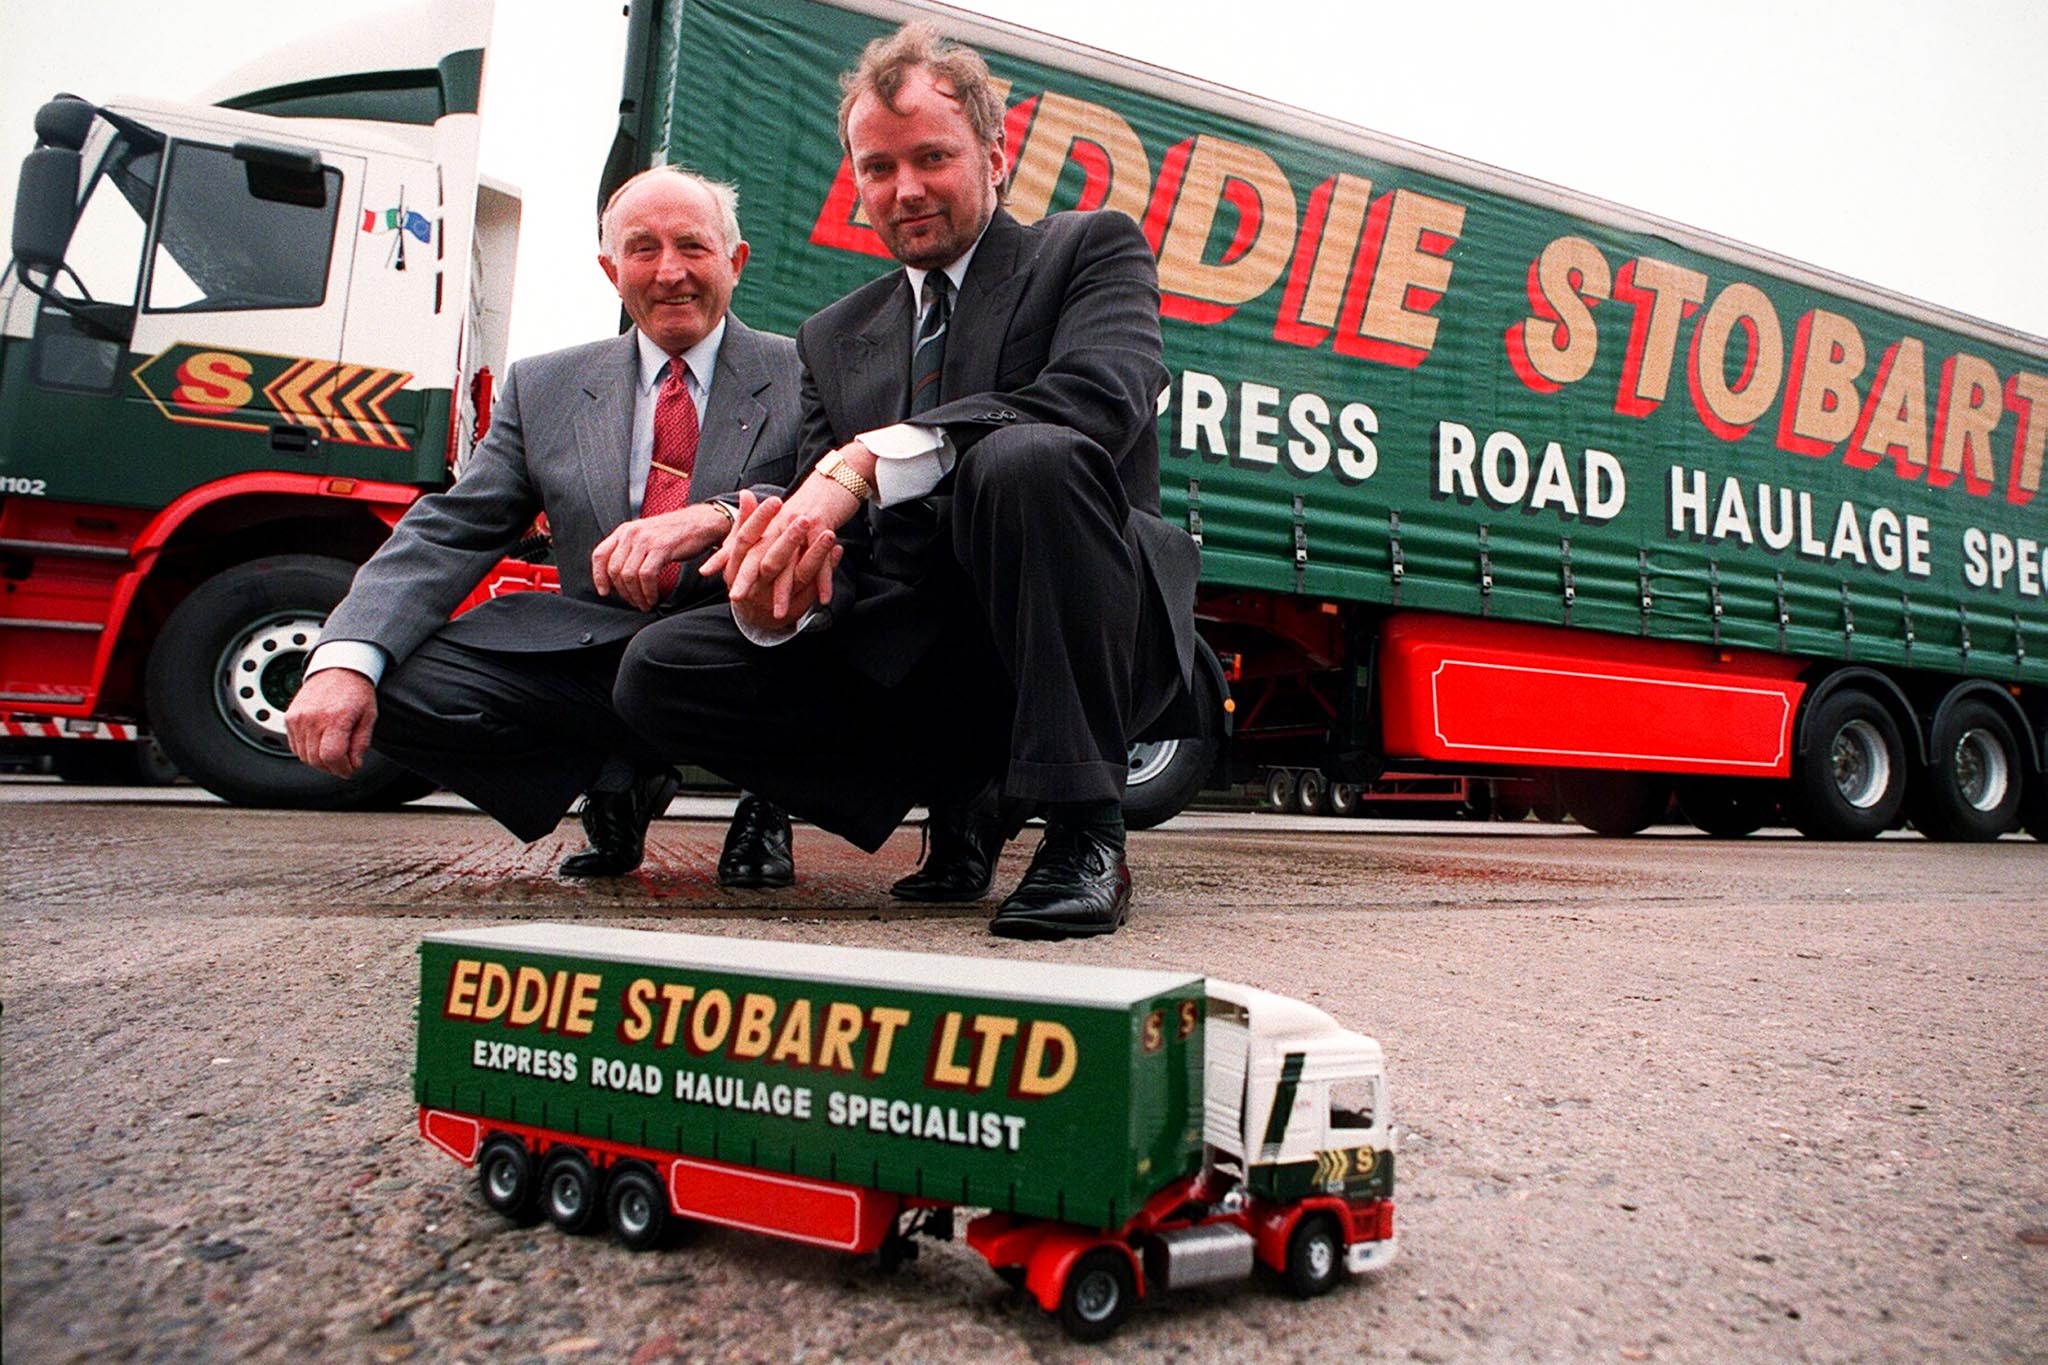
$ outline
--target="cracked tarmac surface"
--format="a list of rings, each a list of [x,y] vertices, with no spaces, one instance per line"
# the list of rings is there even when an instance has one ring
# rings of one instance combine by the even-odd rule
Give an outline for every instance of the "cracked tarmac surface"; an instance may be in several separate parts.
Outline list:
[[[1567,829],[1199,815],[1132,838],[1137,911],[1116,937],[1067,946],[1015,944],[985,935],[992,907],[897,907],[885,891],[919,853],[912,826],[872,859],[799,826],[797,887],[782,893],[720,892],[709,883],[724,828],[715,806],[655,826],[648,866],[631,879],[583,887],[553,877],[576,827],[528,847],[453,805],[357,817],[235,810],[192,795],[86,791],[32,780],[0,783],[0,1209],[8,1359],[664,1360],[1618,1360],[2040,1360],[2048,1333],[2048,854],[2032,841],[1940,846],[1907,836],[1842,847],[1774,835],[1727,843],[1672,830],[1612,841]],[[1076,1348],[961,1245],[931,1245],[902,1271],[715,1228],[656,1255],[505,1223],[483,1206],[467,1171],[418,1140],[409,1086],[418,939],[425,931],[527,919],[1204,971],[1307,999],[1384,1043],[1403,1140],[1394,1264],[1307,1304],[1261,1280],[1173,1294],[1140,1310],[1107,1348]],[[1033,834],[1005,854],[998,891],[1022,873]]]

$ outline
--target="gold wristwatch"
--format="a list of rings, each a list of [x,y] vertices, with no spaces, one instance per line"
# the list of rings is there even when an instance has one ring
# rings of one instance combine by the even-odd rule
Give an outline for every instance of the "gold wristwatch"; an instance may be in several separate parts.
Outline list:
[[[854,469],[841,453],[835,451],[826,455],[816,466],[817,472],[839,484],[863,504],[875,498],[875,488]]]

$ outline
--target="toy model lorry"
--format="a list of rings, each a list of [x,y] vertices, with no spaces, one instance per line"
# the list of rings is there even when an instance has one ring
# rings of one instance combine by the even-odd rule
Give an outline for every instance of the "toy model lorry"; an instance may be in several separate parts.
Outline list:
[[[1168,1289],[1244,1277],[1263,1264],[1307,1297],[1393,1257],[1393,1132],[1379,1044],[1295,1000],[1185,973],[975,959],[545,924],[432,934],[422,942],[416,1089],[422,1138],[476,1169],[484,1201],[513,1219],[539,1212],[570,1234],[606,1224],[629,1249],[658,1246],[678,1219],[716,1223],[897,1262],[915,1254],[915,1236],[951,1239],[956,1208],[987,1209],[965,1226],[966,1243],[1081,1340],[1108,1336],[1139,1300]]]

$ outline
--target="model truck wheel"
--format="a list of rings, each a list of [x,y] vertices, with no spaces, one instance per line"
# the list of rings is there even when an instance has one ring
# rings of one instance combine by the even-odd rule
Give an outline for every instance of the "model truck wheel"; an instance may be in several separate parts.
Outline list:
[[[2003,717],[1982,701],[1963,699],[1952,705],[1937,723],[1923,789],[1916,803],[1915,822],[1929,838],[1948,841],[1979,842],[1994,840],[2016,826],[2021,799],[2024,766],[2011,729]]]
[[[603,1211],[597,1176],[589,1160],[579,1151],[564,1147],[552,1152],[543,1163],[540,1184],[542,1208],[550,1221],[566,1234],[580,1235],[593,1229]]]
[[[1061,1293],[1058,1316],[1064,1330],[1076,1341],[1091,1342],[1105,1339],[1117,1329],[1128,1316],[1137,1288],[1128,1256],[1113,1248],[1099,1247],[1078,1257],[1068,1271]]]
[[[1809,837],[1834,840],[1872,839],[1896,821],[1904,801],[1905,754],[1898,728],[1883,704],[1864,690],[1846,688],[1825,698],[1808,719],[1808,745],[1796,764],[1789,803],[1793,824]]]
[[[1344,1243],[1335,1221],[1326,1215],[1312,1215],[1301,1220],[1289,1238],[1286,1263],[1286,1280],[1295,1294],[1304,1299],[1327,1293],[1342,1275]]]
[[[653,1174],[636,1164],[618,1168],[611,1177],[606,1202],[610,1227],[618,1241],[630,1251],[644,1251],[656,1248],[665,1240],[671,1222],[671,1211],[666,1193]]]
[[[283,717],[303,678],[304,665],[328,613],[344,596],[355,570],[346,561],[320,556],[283,556],[237,565],[204,582],[171,612],[148,658],[145,687],[153,732],[178,770],[235,805],[334,810],[386,808],[431,790],[419,778],[373,753],[355,778],[341,780],[300,764],[289,751]]]
[[[479,1189],[487,1205],[505,1217],[522,1222],[532,1216],[535,1191],[532,1160],[524,1145],[515,1139],[500,1135],[485,1143],[478,1157],[477,1168]]]

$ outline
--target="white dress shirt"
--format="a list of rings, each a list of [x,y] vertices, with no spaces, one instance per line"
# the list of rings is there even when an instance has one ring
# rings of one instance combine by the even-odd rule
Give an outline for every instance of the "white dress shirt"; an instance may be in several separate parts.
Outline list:
[[[886,507],[928,495],[955,465],[958,455],[944,429],[904,421],[857,437],[877,458],[875,484],[877,505]],[[930,271],[906,266],[905,271],[913,290],[912,329],[913,353],[928,297],[924,286]],[[943,271],[952,284],[956,306],[960,288],[979,243],[979,236],[974,244]]]

